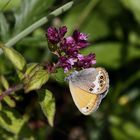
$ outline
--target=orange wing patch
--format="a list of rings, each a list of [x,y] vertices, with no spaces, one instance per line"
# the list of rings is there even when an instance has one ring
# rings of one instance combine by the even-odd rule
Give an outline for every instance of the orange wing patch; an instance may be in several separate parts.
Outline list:
[[[99,104],[99,96],[101,95],[92,94],[83,90],[78,87],[74,86],[70,81],[69,85],[72,96],[73,99],[77,107],[80,111],[81,112],[86,115],[90,114],[92,111],[96,110]],[[86,113],[84,110],[82,109],[86,109]]]

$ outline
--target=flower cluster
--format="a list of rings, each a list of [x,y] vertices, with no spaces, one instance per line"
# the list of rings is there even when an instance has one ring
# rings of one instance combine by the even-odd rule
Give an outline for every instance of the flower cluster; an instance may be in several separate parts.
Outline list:
[[[87,34],[82,33],[77,30],[74,31],[72,35],[73,36],[65,37],[65,35],[67,31],[67,27],[66,26],[60,27],[62,28],[57,29],[53,27],[48,28],[46,35],[47,38],[49,42],[53,45],[57,46],[56,50],[55,50],[57,53],[59,58],[58,62],[60,67],[64,68],[64,72],[66,72],[71,69],[79,69],[88,68],[92,66],[92,65],[96,63],[95,54],[91,53],[90,54],[85,56],[81,54],[80,53],[80,49],[87,47],[89,44],[87,40],[88,38]]]

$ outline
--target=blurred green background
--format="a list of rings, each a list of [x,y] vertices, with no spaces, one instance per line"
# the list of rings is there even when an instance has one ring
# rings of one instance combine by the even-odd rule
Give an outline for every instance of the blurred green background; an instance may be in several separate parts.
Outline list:
[[[94,113],[89,116],[85,116],[80,113],[74,104],[68,86],[64,81],[64,75],[61,69],[57,74],[51,78],[45,86],[54,94],[56,102],[56,113],[54,121],[54,127],[50,127],[39,106],[36,93],[32,92],[28,94],[23,94],[23,91],[18,92],[16,104],[13,108],[7,106],[7,104],[2,103],[7,109],[18,112],[22,117],[29,118],[24,127],[17,134],[14,130],[10,131],[8,127],[12,129],[12,122],[10,126],[0,124],[0,140],[31,139],[44,140],[94,140],[140,140],[140,0],[76,0],[74,6],[68,11],[56,18],[54,18],[42,27],[39,28],[16,44],[14,47],[17,50],[26,58],[27,62],[45,62],[51,59],[48,52],[47,43],[45,36],[46,29],[50,26],[54,26],[58,27],[64,25],[68,27],[68,36],[72,33],[74,29],[78,29],[82,32],[89,34],[90,47],[82,50],[83,55],[91,52],[95,52],[97,61],[96,66],[105,67],[109,74],[110,80],[110,89],[108,95],[102,102],[99,109]],[[0,41],[5,43],[14,36],[33,23],[53,10],[68,2],[67,0],[61,0],[59,1],[53,0],[0,0]],[[13,67],[9,61],[1,53],[0,58],[0,75],[4,75],[8,80],[11,85],[18,83],[18,78]],[[10,112],[7,116],[13,115]],[[23,121],[21,117],[18,121]],[[0,116],[4,115],[0,112]],[[12,120],[16,122],[18,120]]]

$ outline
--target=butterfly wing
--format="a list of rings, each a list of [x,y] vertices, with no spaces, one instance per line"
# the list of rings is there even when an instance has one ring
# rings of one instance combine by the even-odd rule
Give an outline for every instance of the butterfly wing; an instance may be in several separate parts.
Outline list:
[[[71,78],[72,83],[76,86],[77,86],[82,89],[89,92],[89,88],[92,87],[93,84],[91,83],[96,80],[97,72],[95,68],[88,68],[90,69],[85,69],[80,71]]]
[[[72,83],[77,87],[79,87],[81,89],[86,91],[87,92],[95,94],[100,94],[106,91],[109,87],[109,80],[107,72],[106,73],[105,69],[101,68],[89,68],[87,69],[81,70],[81,71],[77,73],[74,77],[71,78]]]
[[[91,93],[84,91],[86,90],[83,90],[77,86],[76,86],[70,81],[69,80],[69,85],[72,97],[75,103],[75,104],[79,110],[79,111],[85,115],[88,115],[93,112],[97,110],[102,99],[102,95],[93,94],[89,94]]]

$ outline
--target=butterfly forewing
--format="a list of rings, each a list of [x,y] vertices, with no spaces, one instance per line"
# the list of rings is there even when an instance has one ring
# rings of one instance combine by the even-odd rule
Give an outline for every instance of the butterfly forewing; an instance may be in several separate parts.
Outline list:
[[[74,85],[86,91],[90,92],[89,89],[94,86],[92,83],[92,82],[96,80],[96,77],[98,73],[97,72],[95,68],[88,68],[90,69],[85,69],[78,72],[71,80]]]
[[[109,81],[107,72],[102,68],[90,68],[82,70],[75,75],[71,80],[74,85],[88,92],[95,94],[100,94],[105,91],[108,87],[109,85]]]

